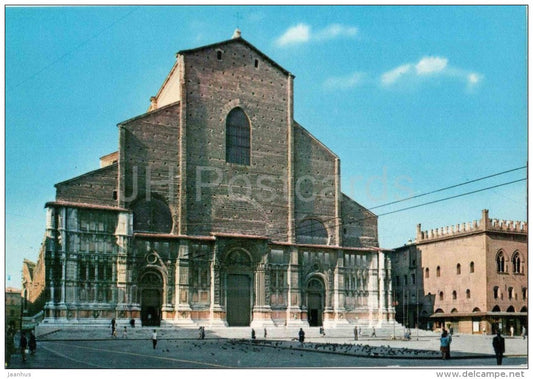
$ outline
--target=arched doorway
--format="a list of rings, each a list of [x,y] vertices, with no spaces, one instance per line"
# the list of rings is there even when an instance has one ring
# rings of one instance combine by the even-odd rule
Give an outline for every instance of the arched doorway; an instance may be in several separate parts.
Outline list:
[[[229,326],[249,326],[251,321],[252,301],[252,279],[253,275],[251,265],[251,258],[244,250],[234,250],[228,254],[225,260],[226,270],[225,282],[226,292],[226,320]]]
[[[308,313],[308,321],[310,326],[323,326],[324,297],[325,292],[324,287],[322,280],[315,278],[311,278],[308,282],[306,288],[307,305]]]
[[[156,271],[148,271],[141,277],[141,281],[139,286],[141,298],[141,318],[142,326],[159,326],[161,321],[162,296],[163,286],[163,282],[161,274]]]

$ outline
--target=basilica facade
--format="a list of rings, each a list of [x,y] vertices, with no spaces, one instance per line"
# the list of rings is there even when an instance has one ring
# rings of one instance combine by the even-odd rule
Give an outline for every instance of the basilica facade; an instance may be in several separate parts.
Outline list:
[[[100,168],[56,185],[56,199],[47,203],[46,233],[36,270],[43,273],[44,324],[108,323],[112,319],[134,320],[143,325],[275,326],[319,326],[380,325],[393,322],[390,258],[378,245],[377,216],[340,191],[340,158],[293,119],[293,75],[249,43],[237,31],[230,40],[177,53],[174,65],[145,113],[118,124],[118,151],[100,158]]]

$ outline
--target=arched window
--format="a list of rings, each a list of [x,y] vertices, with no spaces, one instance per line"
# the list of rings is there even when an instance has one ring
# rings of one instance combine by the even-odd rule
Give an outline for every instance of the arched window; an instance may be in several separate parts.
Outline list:
[[[226,161],[229,163],[234,163],[244,165],[250,165],[250,126],[248,118],[241,108],[234,108],[228,115],[226,121]]]
[[[296,231],[296,237],[297,243],[302,243],[323,245],[327,245],[328,241],[328,234],[326,229],[324,225],[321,221],[314,219],[305,219],[297,226]]]
[[[425,278],[429,278],[429,268],[425,268]]]
[[[513,269],[513,273],[517,274],[521,273],[521,263],[520,256],[518,252],[516,252],[513,254],[512,261]]]
[[[456,267],[456,271],[457,275],[460,275],[461,273],[461,264],[458,263]]]
[[[522,289],[522,299],[525,300],[527,299],[527,289],[528,288],[524,287]]]
[[[499,297],[499,287],[497,286],[496,285],[493,289],[493,291],[494,299],[498,299]]]
[[[466,291],[466,298],[469,299],[471,298],[471,292],[468,288]]]
[[[441,290],[439,293],[439,300],[442,300],[440,301],[444,300],[444,294]]]
[[[509,287],[508,290],[508,296],[509,300],[513,300],[514,298],[514,289],[513,287]]]
[[[505,271],[505,262],[504,255],[502,251],[500,251],[497,255],[496,259],[497,267],[497,272],[500,273],[504,273]]]
[[[515,312],[515,308],[513,306],[509,306],[506,311],[507,312]]]
[[[452,293],[452,299],[455,300],[457,299],[457,292],[454,290]]]
[[[499,306],[497,305],[493,307],[492,312],[501,312],[501,310]]]
[[[439,277],[440,277],[441,271],[440,266],[437,266],[436,272],[436,276]]]
[[[470,273],[474,273],[475,269],[474,262],[472,262],[474,261],[470,262]]]

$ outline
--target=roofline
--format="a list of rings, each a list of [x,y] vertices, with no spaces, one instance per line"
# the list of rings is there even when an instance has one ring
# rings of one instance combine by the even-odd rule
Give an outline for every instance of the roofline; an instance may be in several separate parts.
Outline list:
[[[358,205],[366,211],[370,213],[377,218],[379,217],[373,212],[369,210],[369,209],[362,205],[358,202],[353,199],[349,196],[345,194],[345,193],[341,191],[341,195],[347,198]]]
[[[444,241],[455,239],[465,238],[483,234],[502,234],[511,235],[522,236],[527,238],[528,234],[527,232],[515,231],[501,230],[485,229],[481,229],[458,234],[453,234],[440,236],[430,239],[418,241],[420,240],[416,240],[413,244],[418,246],[419,245],[424,245]]]
[[[322,147],[331,155],[335,158],[340,160],[339,156],[336,154],[328,147],[317,138],[308,130],[300,124],[295,120],[294,120],[293,124],[298,127],[301,128],[304,133],[305,133]]]
[[[179,99],[178,101],[171,103],[153,110],[141,114],[133,117],[124,121],[118,123],[116,127],[121,127],[129,123],[148,116],[171,107],[174,106],[178,105],[181,101]]]
[[[73,181],[78,180],[86,176],[92,175],[100,171],[107,170],[116,167],[114,166],[118,166],[118,162],[116,162],[109,165],[93,170],[77,176],[73,178],[65,180],[61,182],[54,184],[55,189],[56,188],[60,185],[63,185]]]
[[[119,207],[94,204],[84,203],[71,202],[67,201],[52,201],[45,204],[45,208],[52,207],[61,207],[82,208],[86,209],[105,210],[123,212],[132,212],[128,209]]]
[[[118,150],[115,151],[110,153],[109,153],[100,157],[100,159],[101,159],[111,156],[115,154],[118,154]]]
[[[280,65],[265,54],[242,37],[234,38],[215,43],[198,47],[192,49],[180,50],[177,54],[185,55],[196,52],[202,50],[224,45],[230,43],[242,42],[255,51],[263,58],[267,60],[286,75],[290,75],[293,79],[295,77],[292,73],[285,69]]]

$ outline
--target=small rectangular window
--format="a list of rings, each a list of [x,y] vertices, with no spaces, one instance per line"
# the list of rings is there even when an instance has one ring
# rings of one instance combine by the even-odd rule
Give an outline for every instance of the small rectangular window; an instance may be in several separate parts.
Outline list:
[[[258,59],[255,59],[254,64],[255,68],[258,68],[259,63]]]

